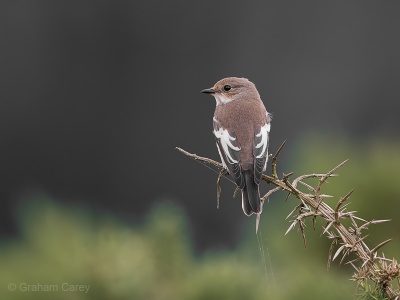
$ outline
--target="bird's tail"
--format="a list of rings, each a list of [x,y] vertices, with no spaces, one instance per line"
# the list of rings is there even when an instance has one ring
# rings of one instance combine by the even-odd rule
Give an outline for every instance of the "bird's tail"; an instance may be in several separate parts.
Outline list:
[[[253,172],[249,171],[251,170],[247,170],[242,173],[244,177],[245,181],[245,185],[243,189],[242,190],[242,206],[244,213],[248,216],[252,215],[254,213],[258,214],[261,213],[261,204],[259,192],[259,188],[258,184],[255,183],[254,178]]]

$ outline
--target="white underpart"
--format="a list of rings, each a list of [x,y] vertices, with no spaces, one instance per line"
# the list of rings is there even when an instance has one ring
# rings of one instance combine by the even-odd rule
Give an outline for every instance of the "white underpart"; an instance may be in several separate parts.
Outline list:
[[[231,136],[230,135],[228,131],[221,128],[220,127],[218,131],[214,130],[214,135],[220,140],[223,150],[229,161],[229,163],[233,164],[234,163],[238,163],[238,160],[235,160],[231,155],[229,151],[228,147],[232,149],[232,150],[239,151],[240,149],[239,147],[235,147],[232,143],[231,141],[233,141],[237,139]]]
[[[214,96],[216,100],[216,105],[223,104],[225,104],[231,101],[231,99],[222,94],[216,93],[215,92]]]

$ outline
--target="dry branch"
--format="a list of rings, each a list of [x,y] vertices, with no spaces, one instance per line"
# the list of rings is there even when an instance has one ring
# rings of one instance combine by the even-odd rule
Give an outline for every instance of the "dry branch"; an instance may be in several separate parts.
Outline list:
[[[302,175],[292,180],[288,179],[294,173],[284,174],[280,179],[277,174],[277,159],[286,141],[279,148],[272,159],[272,175],[263,175],[262,180],[275,186],[261,198],[263,206],[266,199],[274,193],[281,190],[287,192],[288,196],[293,195],[301,201],[289,215],[288,219],[297,210],[297,216],[291,222],[286,234],[298,225],[306,247],[306,238],[304,230],[304,222],[306,218],[312,218],[314,226],[316,217],[324,219],[327,223],[322,233],[332,240],[328,255],[328,268],[337,257],[342,256],[340,263],[352,254],[356,257],[347,261],[356,271],[353,278],[359,286],[365,288],[369,280],[375,283],[376,290],[389,299],[400,299],[400,291],[392,289],[392,281],[400,281],[400,264],[395,260],[390,260],[378,255],[377,251],[391,240],[386,240],[370,250],[364,241],[366,236],[362,236],[362,231],[367,229],[369,225],[385,222],[389,220],[375,220],[367,221],[356,216],[354,211],[346,211],[348,203],[343,205],[353,192],[352,190],[338,200],[335,209],[324,202],[324,198],[333,196],[321,194],[321,190],[327,179],[336,176],[334,173],[349,160],[345,160],[326,173],[318,173]],[[217,193],[219,200],[220,190],[219,182],[224,173],[223,165],[213,160],[190,153],[177,147],[180,152],[202,163],[212,165],[219,169]],[[311,178],[319,178],[318,186],[314,187],[303,181]],[[300,183],[307,188],[308,193],[304,193],[296,186]],[[341,221],[345,218],[350,219],[352,226],[345,226]]]

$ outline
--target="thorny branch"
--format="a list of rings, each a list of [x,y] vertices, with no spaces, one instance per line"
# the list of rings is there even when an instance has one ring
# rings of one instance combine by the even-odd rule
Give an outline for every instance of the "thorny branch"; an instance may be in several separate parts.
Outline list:
[[[369,225],[386,222],[390,220],[375,220],[367,221],[356,216],[353,211],[348,211],[345,203],[353,192],[353,189],[343,197],[339,198],[336,207],[332,208],[324,202],[324,198],[332,198],[333,196],[321,194],[321,190],[327,179],[336,176],[335,172],[349,160],[344,161],[326,173],[302,175],[292,180],[288,179],[294,173],[284,174],[279,178],[277,174],[277,159],[285,143],[285,141],[277,151],[272,160],[272,175],[263,175],[262,180],[275,186],[261,198],[262,205],[269,196],[280,190],[284,191],[300,200],[299,204],[294,208],[287,218],[291,217],[296,211],[298,215],[291,220],[291,224],[285,234],[289,232],[298,225],[306,247],[306,238],[304,229],[305,219],[311,217],[315,227],[315,220],[318,216],[327,222],[321,233],[333,241],[329,250],[327,268],[329,269],[331,262],[341,255],[341,263],[347,258],[347,264],[351,265],[356,271],[352,278],[360,286],[365,289],[369,280],[375,283],[376,290],[388,298],[398,300],[400,299],[400,288],[394,289],[392,285],[392,281],[400,282],[400,265],[395,259],[389,260],[384,255],[378,256],[378,250],[392,239],[387,240],[370,249],[364,241],[367,235],[363,235],[363,231],[367,229]],[[222,164],[213,160],[190,153],[178,147],[176,148],[180,152],[202,163],[212,165],[220,170],[217,187],[217,194],[218,200],[220,193],[220,182],[221,176],[225,175]],[[304,181],[310,178],[320,178],[317,186],[313,187]],[[307,193],[301,191],[298,187],[299,182],[308,189]],[[343,223],[343,219],[349,219],[351,224],[346,227]],[[350,261],[349,254],[354,254]]]

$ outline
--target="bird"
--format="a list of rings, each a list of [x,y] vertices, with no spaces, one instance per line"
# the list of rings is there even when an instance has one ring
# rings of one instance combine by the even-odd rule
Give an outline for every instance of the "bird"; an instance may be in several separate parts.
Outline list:
[[[242,198],[242,208],[245,215],[250,216],[257,213],[257,228],[260,215],[262,211],[262,206],[260,198],[259,186],[261,177],[267,166],[269,138],[272,116],[267,111],[254,84],[246,78],[229,77],[219,80],[213,87],[200,91],[204,93],[212,95],[216,101],[216,106],[213,118],[213,132],[215,136],[216,143],[223,167],[233,178],[236,185],[241,190]]]

